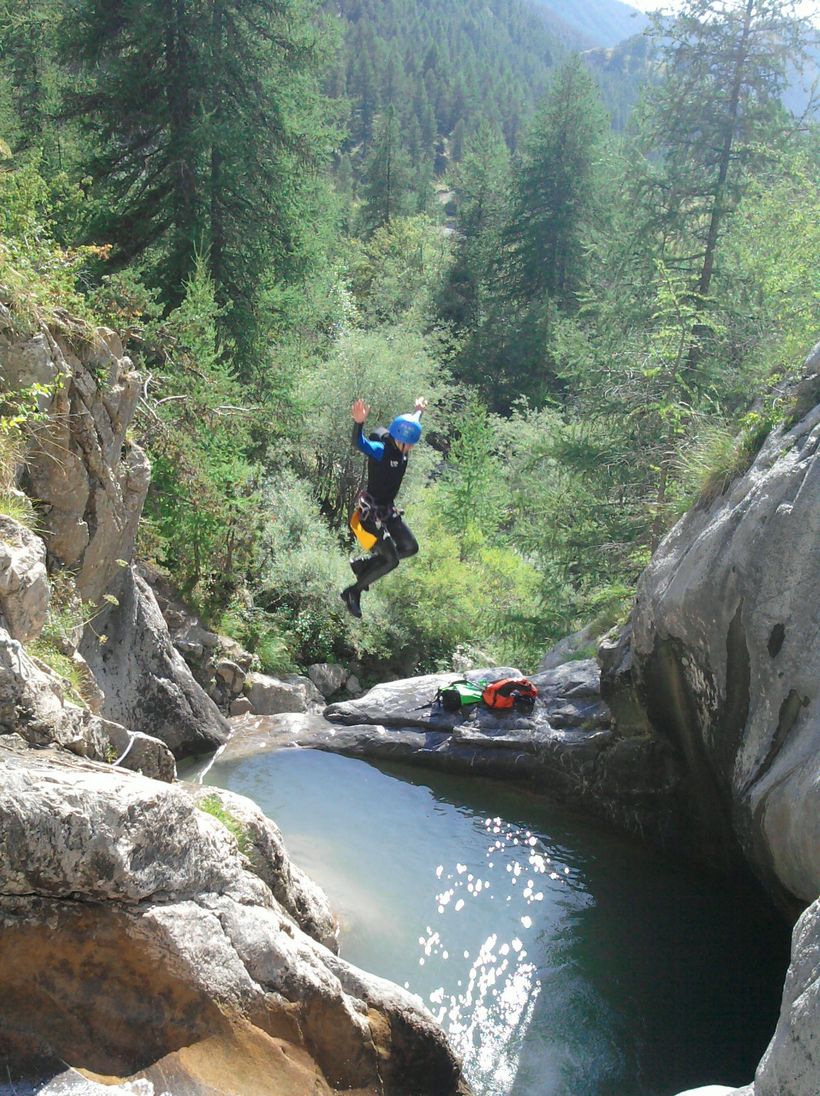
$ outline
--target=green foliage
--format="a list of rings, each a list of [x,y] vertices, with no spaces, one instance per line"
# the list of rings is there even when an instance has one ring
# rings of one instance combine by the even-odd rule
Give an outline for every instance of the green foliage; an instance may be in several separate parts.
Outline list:
[[[411,0],[387,4],[380,0],[343,0],[325,6],[342,17],[343,43],[329,82],[330,94],[347,96],[353,106],[345,148],[353,154],[370,149],[376,118],[393,107],[415,168],[427,164],[439,171],[448,145],[453,159],[457,159],[461,131],[469,134],[487,119],[502,132],[513,149],[519,133],[545,88],[552,66],[567,54],[564,27],[552,29],[544,12],[515,0],[462,0],[444,5]]]
[[[240,853],[247,856],[252,852],[253,844],[247,829],[224,805],[216,793],[212,793],[199,799],[196,805],[198,809],[212,816],[223,825],[234,838]]]
[[[537,571],[514,550],[490,543],[475,529],[468,556],[464,551],[465,542],[446,530],[437,517],[438,506],[428,504],[427,510],[413,510],[413,526],[422,547],[419,554],[403,564],[378,585],[388,602],[392,633],[402,641],[403,668],[425,673],[450,666],[455,648],[476,648],[499,661],[515,661],[531,667],[543,652],[545,633],[540,619]]]
[[[291,474],[283,471],[272,479],[264,491],[265,519],[261,530],[253,584],[254,605],[264,610],[275,632],[287,649],[291,662],[303,665],[313,661],[332,661],[353,651],[360,653],[379,649],[379,636],[356,627],[339,597],[339,591],[353,579],[347,561],[334,535],[323,521],[309,486]]]
[[[476,533],[483,541],[492,539],[504,521],[507,501],[502,468],[497,453],[498,439],[486,409],[475,397],[470,397],[462,413],[452,424],[454,435],[450,443],[447,462],[438,493],[444,525],[455,534],[461,546],[462,558],[467,556],[469,539],[475,539]]]
[[[293,673],[298,669],[287,643],[286,637],[281,634],[281,629],[275,617],[254,605],[249,591],[244,591],[235,595],[224,610],[212,621],[219,632],[232,638],[253,652],[262,671],[270,674]]]
[[[76,647],[84,627],[89,622],[85,619],[83,604],[77,592],[73,575],[67,571],[58,571],[50,576],[51,596],[46,621],[39,636],[27,646],[27,650],[66,682],[67,699],[85,709],[97,694],[94,678],[87,666],[73,659],[70,654]]]
[[[412,171],[409,157],[402,146],[398,119],[392,104],[376,122],[372,149],[363,166],[363,203],[361,211],[361,221],[366,234],[390,224],[393,219],[411,212],[412,200]]]
[[[256,411],[241,404],[244,397],[216,331],[220,311],[204,257],[199,255],[182,304],[148,333],[161,355],[151,400],[143,419],[144,439],[153,458],[153,476],[145,511],[153,526],[160,563],[171,570],[187,593],[197,590],[205,600],[223,597],[234,585],[253,548],[255,521],[254,469],[245,455],[250,441],[249,421]]]
[[[673,22],[655,16],[655,32],[660,39],[664,80],[655,89],[642,123],[646,151],[663,157],[656,181],[657,216],[654,230],[678,272],[685,273],[702,300],[708,296],[728,213],[739,205],[749,169],[767,159],[773,149],[784,143],[789,128],[781,102],[790,63],[799,65],[806,52],[810,35],[808,22],[796,18],[793,0],[686,0]]]
[[[596,175],[600,168],[603,140],[609,124],[596,87],[581,59],[574,57],[562,66],[527,135],[521,160],[515,173],[511,216],[505,231],[506,247],[503,263],[505,295],[508,300],[518,303],[550,297],[562,308],[571,307],[584,280],[584,241],[597,214]]]
[[[817,257],[820,251],[820,168],[817,145],[805,141],[783,155],[772,156],[768,169],[750,181],[743,201],[727,223],[724,241],[724,263],[716,275],[716,295],[723,301],[728,347],[736,359],[742,354],[742,376],[755,374],[763,379],[788,373],[816,339],[818,294],[816,284]]]
[[[395,217],[374,232],[367,241],[354,245],[350,261],[350,275],[351,287],[357,307],[356,321],[367,328],[401,324],[420,331],[428,324],[433,300],[439,290],[446,263],[450,255],[448,243],[439,226],[424,214],[411,217]]]
[[[82,708],[89,708],[88,700],[95,695],[93,691],[94,680],[90,670],[77,663],[63,653],[54,641],[41,635],[27,646],[27,650],[30,655],[36,658],[62,679],[65,685],[66,697],[69,701]]]
[[[703,427],[680,455],[681,477],[684,498],[697,500],[708,504],[721,494],[739,471],[739,453],[737,439],[733,432],[716,424],[710,424]]]
[[[80,0],[62,30],[64,63],[79,66],[82,78],[73,82],[68,105],[86,128],[88,170],[94,181],[94,204],[89,236],[112,243],[118,264],[143,259],[166,304],[179,304],[183,287],[194,273],[198,254],[204,254],[220,305],[220,333],[233,339],[241,372],[252,374],[262,328],[260,308],[266,285],[301,280],[303,216],[308,210],[314,174],[327,157],[332,136],[327,107],[318,86],[327,33],[319,34],[312,0],[253,0],[237,7],[217,0],[204,4],[183,0],[178,3]]]
[[[13,309],[18,326],[31,328],[44,321],[61,326],[58,316],[70,310],[79,332],[96,319],[79,288],[89,263],[100,258],[100,249],[92,247],[74,247],[67,249],[59,243],[55,235],[58,219],[67,206],[80,200],[80,189],[61,174],[46,180],[36,158],[4,169],[0,163],[0,280],[7,302]]]
[[[759,410],[751,411],[740,418],[739,431],[717,423],[705,423],[697,432],[690,443],[684,447],[679,457],[681,488],[680,512],[693,503],[709,504],[726,490],[731,483],[748,470],[767,437],[775,427],[788,420],[790,407],[776,398],[767,400]]]
[[[440,303],[441,318],[462,328],[474,327],[481,323],[491,296],[501,242],[502,230],[508,216],[508,194],[510,175],[509,155],[502,134],[485,122],[467,142],[462,160],[453,174],[453,183],[456,197],[458,234],[456,255]]]
[[[365,430],[389,423],[395,415],[412,410],[416,397],[425,396],[433,408],[425,418],[425,435],[413,455],[403,489],[405,493],[422,477],[431,460],[424,437],[437,425],[435,407],[447,393],[446,377],[434,355],[431,341],[403,327],[364,331],[352,329],[340,336],[326,361],[305,370],[299,382],[302,405],[302,427],[294,443],[295,466],[311,485],[323,513],[337,530],[346,524],[355,495],[362,483],[363,458],[351,445],[352,425],[350,410],[355,399],[363,397],[372,409]]]
[[[17,521],[31,529],[36,529],[36,516],[31,502],[17,490],[18,473],[24,465],[26,440],[46,416],[42,408],[43,403],[52,393],[54,387],[36,383],[22,390],[0,392],[0,513]]]

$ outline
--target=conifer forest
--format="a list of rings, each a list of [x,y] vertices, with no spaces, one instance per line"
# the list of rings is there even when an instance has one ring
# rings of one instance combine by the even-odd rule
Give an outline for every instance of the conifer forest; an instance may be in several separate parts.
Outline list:
[[[359,664],[363,681],[448,668],[457,649],[526,670],[559,637],[595,621],[600,632],[622,620],[653,548],[685,509],[724,490],[750,463],[771,426],[791,413],[782,392],[817,338],[820,231],[817,112],[811,85],[817,70],[817,30],[790,0],[683,0],[673,14],[655,15],[606,50],[540,0],[0,0],[0,298],[24,324],[74,331],[101,324],[117,330],[144,381],[133,436],[149,453],[153,472],[137,554],[170,577],[210,626],[249,646],[267,672],[293,671],[322,660]],[[399,501],[422,549],[365,596],[362,621],[348,615],[338,592],[350,582],[348,517],[362,477],[363,457],[351,447],[351,404],[359,396],[372,405],[372,425],[430,403]],[[0,459],[36,427],[37,393],[0,392]]]

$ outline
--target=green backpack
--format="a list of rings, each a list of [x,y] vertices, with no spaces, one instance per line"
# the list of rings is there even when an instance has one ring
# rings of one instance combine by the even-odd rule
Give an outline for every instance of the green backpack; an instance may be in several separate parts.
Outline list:
[[[465,679],[461,679],[452,682],[443,688],[438,690],[433,702],[433,708],[437,705],[449,712],[458,712],[470,706],[481,702],[483,691],[486,686],[486,682],[472,682]]]

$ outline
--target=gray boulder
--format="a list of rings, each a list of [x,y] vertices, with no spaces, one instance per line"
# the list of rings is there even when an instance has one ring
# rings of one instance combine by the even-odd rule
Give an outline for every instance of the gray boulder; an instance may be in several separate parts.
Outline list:
[[[224,683],[232,695],[242,693],[246,677],[246,674],[237,663],[230,659],[226,658],[222,658],[214,666],[216,676]]]
[[[357,971],[304,933],[238,849],[236,839],[221,820],[195,807],[189,791],[48,750],[35,752],[6,738],[0,744],[0,958],[4,987],[0,1000],[0,1056],[13,1072],[19,1062],[41,1056],[121,1082],[138,1075],[164,1091],[253,1096],[355,1089],[393,1096],[427,1092],[449,1096],[468,1092],[447,1041],[419,1000],[401,989]]]
[[[325,699],[310,678],[299,675],[286,675],[275,677],[251,671],[247,676],[245,684],[245,694],[250,702],[254,713],[262,715],[268,715],[292,712],[319,712],[325,707]]]
[[[357,676],[351,674],[347,679],[345,683],[345,690],[350,696],[355,698],[361,695],[364,691]]]
[[[567,662],[534,675],[531,679],[538,689],[540,701],[544,706],[548,720],[552,726],[562,728],[603,729],[612,726],[612,717],[608,706],[601,697],[601,678],[599,664],[592,658]]]
[[[43,542],[35,533],[9,517],[0,515],[0,621],[14,639],[26,643],[38,636],[46,621],[50,599],[50,589],[46,569],[46,554]]]
[[[376,685],[361,697],[332,704],[324,712],[326,718],[333,722],[356,724],[375,723],[398,727],[410,727],[429,726],[438,729],[453,729],[464,717],[441,711],[433,702],[437,691],[453,681],[466,677],[472,681],[494,681],[506,677],[521,677],[520,671],[509,667],[494,667],[460,674],[451,672],[407,678]],[[490,712],[480,713],[495,721],[499,719]],[[510,726],[510,717],[500,717],[506,726]]]
[[[599,634],[599,629],[594,624],[590,624],[585,627],[563,638],[546,653],[539,664],[537,670],[539,674],[556,668],[578,657],[579,653],[589,648],[595,647]]]
[[[119,582],[115,588],[118,604],[103,611],[86,630],[80,649],[105,695],[102,713],[106,717],[164,742],[177,757],[205,752],[224,742],[229,732],[228,723],[195,680],[180,654],[175,650],[151,589],[130,567],[119,571]]]
[[[290,861],[279,828],[251,800],[219,788],[196,785],[182,785],[199,807],[204,809],[216,801],[232,821],[243,837],[241,849],[251,869],[270,889],[279,903],[294,919],[307,934],[334,952],[338,952],[338,925],[323,891],[300,869]]]
[[[325,697],[330,697],[341,689],[347,678],[347,672],[342,665],[326,663],[316,663],[308,667],[308,675],[319,691]]]
[[[102,723],[110,744],[105,758],[115,767],[119,767],[156,779],[170,783],[176,780],[176,767],[174,757],[169,748],[160,740],[136,731],[132,731],[112,721],[103,720]]]
[[[123,768],[137,770],[164,780],[172,780],[175,775],[174,759],[164,744],[149,736],[137,735],[116,723],[99,717],[88,710],[66,702],[62,681],[39,666],[27,654],[22,645],[0,628],[0,735],[18,737],[34,747],[54,745],[77,755],[100,761],[114,761]]]
[[[249,699],[245,696],[241,696],[232,701],[229,708],[229,715],[232,717],[240,717],[248,714],[253,711],[253,707]]]
[[[820,1050],[817,1045],[817,1034],[820,1030],[820,898],[801,915],[793,931],[791,961],[784,988],[781,1010],[775,1034],[758,1067],[752,1092],[754,1096],[815,1096],[820,1089]]]

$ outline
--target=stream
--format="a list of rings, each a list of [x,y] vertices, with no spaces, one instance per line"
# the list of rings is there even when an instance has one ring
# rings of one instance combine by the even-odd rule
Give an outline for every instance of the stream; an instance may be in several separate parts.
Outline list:
[[[478,1096],[665,1096],[703,1084],[748,1084],[775,1026],[789,953],[789,933],[755,889],[715,879],[669,861],[519,787],[388,764],[375,765],[318,751],[285,749],[212,764],[202,779],[203,761],[182,774],[250,797],[280,827],[292,858],[324,888],[340,920],[341,956],[418,994],[448,1032]]]

